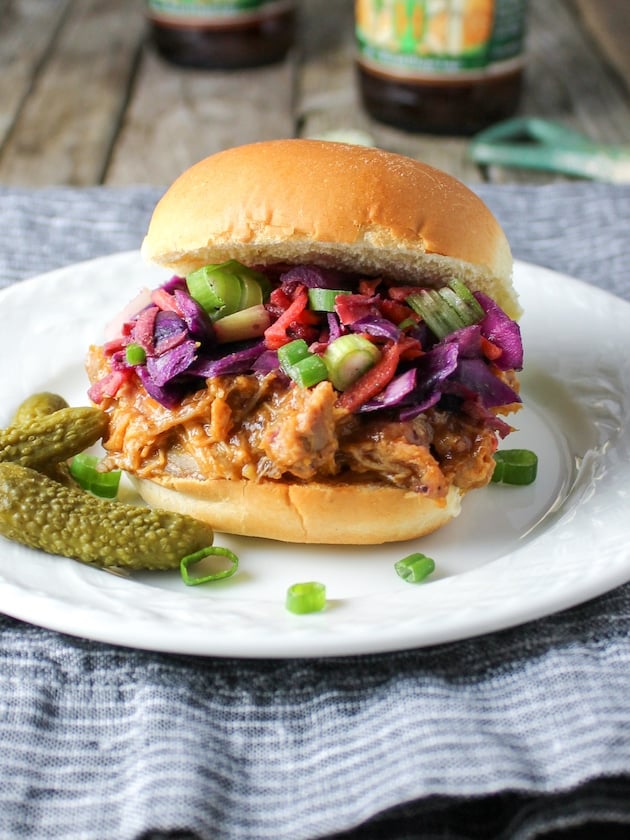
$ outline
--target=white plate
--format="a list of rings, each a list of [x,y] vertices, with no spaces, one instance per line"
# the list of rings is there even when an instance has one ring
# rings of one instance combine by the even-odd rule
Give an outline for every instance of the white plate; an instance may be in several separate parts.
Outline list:
[[[539,454],[539,478],[529,487],[490,486],[467,496],[461,516],[444,529],[421,541],[377,547],[308,547],[217,535],[216,542],[236,550],[241,568],[233,578],[203,587],[186,587],[175,573],[148,573],[125,579],[70,560],[32,551],[0,539],[0,608],[9,615],[58,631],[122,645],[178,653],[251,657],[324,656],[383,652],[452,641],[515,625],[579,603],[630,580],[630,346],[627,340],[630,305],[586,284],[530,264],[516,263],[514,280],[526,311],[522,324],[527,366],[521,378],[525,409],[516,416],[519,428],[504,445],[532,448]],[[89,342],[101,342],[105,323],[144,285],[156,285],[166,279],[163,272],[144,265],[135,251],[74,265],[16,285],[0,294],[2,325],[0,336],[1,425],[6,425],[20,400],[39,390],[56,390],[74,405],[87,404],[83,359]],[[295,617],[284,609],[285,590],[293,582],[316,579],[326,583],[329,601],[323,613]],[[434,558],[438,569],[431,581],[416,586],[404,582],[393,572],[394,561],[419,548]]]

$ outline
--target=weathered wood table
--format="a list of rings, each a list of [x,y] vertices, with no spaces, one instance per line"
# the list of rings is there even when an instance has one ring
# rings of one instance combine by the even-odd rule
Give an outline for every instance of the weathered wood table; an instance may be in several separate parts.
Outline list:
[[[367,131],[378,145],[422,159],[467,180],[546,182],[557,175],[494,167],[478,167],[469,159],[467,139],[408,134],[372,122],[360,106],[354,70],[353,0],[302,0],[298,44],[286,61],[272,67],[236,72],[195,71],[178,68],[163,61],[149,45],[141,0],[0,0],[0,182],[10,186],[167,184],[188,165],[214,151],[243,142],[276,137],[324,135],[342,129]],[[602,143],[630,143],[630,11],[622,0],[530,0],[527,82],[520,113],[556,120]]]

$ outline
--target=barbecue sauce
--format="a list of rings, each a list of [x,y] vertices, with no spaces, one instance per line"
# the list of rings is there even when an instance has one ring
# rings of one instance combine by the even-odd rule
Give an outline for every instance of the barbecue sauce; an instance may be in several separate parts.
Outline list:
[[[146,13],[153,42],[158,52],[166,59],[174,64],[197,68],[229,70],[267,65],[283,60],[293,45],[296,21],[296,3],[291,0],[179,0],[148,0]]]
[[[517,110],[523,82],[526,0],[410,0],[355,0],[358,82],[363,104],[368,113],[377,120],[409,131],[440,134],[469,135],[513,114]]]

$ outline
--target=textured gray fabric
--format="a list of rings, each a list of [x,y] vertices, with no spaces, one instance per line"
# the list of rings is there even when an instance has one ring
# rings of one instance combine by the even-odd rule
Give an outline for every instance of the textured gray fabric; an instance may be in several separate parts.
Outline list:
[[[68,637],[3,617],[0,622],[0,838],[115,840],[303,838],[438,838],[528,840],[556,828],[575,832],[597,822],[604,838],[630,834],[630,584],[579,607],[518,628],[449,645],[394,654],[337,659],[270,661],[203,659],[129,650]],[[478,187],[507,230],[516,257],[569,273],[630,299],[630,188],[577,183],[545,187]],[[79,260],[138,247],[158,190],[148,188],[24,190],[0,188],[0,286]]]

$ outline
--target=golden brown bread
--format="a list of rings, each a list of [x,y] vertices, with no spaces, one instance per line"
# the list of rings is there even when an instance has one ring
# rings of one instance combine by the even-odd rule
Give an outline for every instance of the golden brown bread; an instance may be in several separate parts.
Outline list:
[[[198,162],[179,177],[156,206],[142,249],[145,258],[183,276],[198,267],[235,258],[248,265],[268,265],[276,263],[315,264],[395,278],[408,283],[441,284],[456,275],[472,289],[488,293],[512,318],[520,316],[520,308],[511,282],[512,260],[509,244],[499,223],[480,198],[459,181],[445,173],[413,159],[374,148],[315,140],[290,139],[256,143],[223,151]]]
[[[187,514],[208,522],[217,530],[229,533],[268,538],[289,542],[320,544],[375,544],[407,540],[428,534],[444,525],[459,513],[462,493],[452,486],[446,499],[437,502],[417,493],[379,484],[310,483],[306,484],[265,481],[261,482],[223,480],[199,481],[174,478],[165,474],[159,481],[132,478],[133,484],[145,501],[153,506]]]

